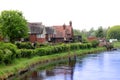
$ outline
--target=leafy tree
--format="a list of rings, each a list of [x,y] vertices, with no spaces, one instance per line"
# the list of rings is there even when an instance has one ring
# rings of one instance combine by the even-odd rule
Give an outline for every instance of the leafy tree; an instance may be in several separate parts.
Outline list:
[[[96,37],[102,38],[105,37],[104,32],[102,26],[100,26],[96,32]]]
[[[75,35],[80,35],[81,34],[80,30],[75,29],[73,30],[74,34]]]
[[[107,38],[110,39],[116,39],[120,40],[120,25],[114,25],[116,26],[112,26],[112,27],[108,29],[107,34]]]
[[[87,42],[87,37],[88,33],[84,28],[82,31],[74,29],[74,35],[77,36],[81,36],[82,38],[82,40],[83,42]]]
[[[94,28],[92,27],[88,32],[88,36],[96,36]]]
[[[6,11],[2,11],[0,15],[0,29],[1,33],[4,38],[8,38],[10,41],[11,42],[15,42],[13,41],[17,40],[21,38],[26,38],[24,37],[28,36],[28,31],[27,22],[25,18],[23,16],[22,12],[14,10],[4,10]]]
[[[109,29],[104,28],[103,31],[105,39],[107,35],[107,30]]]

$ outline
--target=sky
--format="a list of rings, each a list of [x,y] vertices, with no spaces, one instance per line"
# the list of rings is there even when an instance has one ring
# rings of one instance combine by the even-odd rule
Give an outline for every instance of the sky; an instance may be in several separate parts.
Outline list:
[[[49,26],[58,25],[62,25],[65,23],[67,26],[69,23],[69,21],[72,21],[73,27],[75,29],[83,30],[84,29],[88,30],[92,28],[96,29],[100,26],[103,26],[103,28],[106,28],[110,26],[116,25],[120,25],[120,0],[0,0],[0,12],[4,10],[17,10],[22,11],[24,16],[28,21],[29,22],[42,22],[44,25]]]

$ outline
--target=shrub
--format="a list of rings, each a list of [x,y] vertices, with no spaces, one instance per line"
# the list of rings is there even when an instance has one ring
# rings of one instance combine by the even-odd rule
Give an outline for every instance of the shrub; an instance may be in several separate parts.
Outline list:
[[[92,43],[87,43],[87,48],[92,48]]]
[[[22,43],[18,42],[20,43],[16,43],[16,46],[20,49],[34,49],[34,46],[29,42],[20,42]]]
[[[94,40],[90,43],[92,43],[92,47],[96,48],[98,46],[99,42],[100,41]]]
[[[47,53],[47,49],[49,48],[38,48],[35,50],[35,54],[39,55],[40,56],[46,55]]]
[[[3,50],[0,49],[0,63],[4,62],[3,61],[3,58],[4,54]]]
[[[36,43],[36,48],[47,47],[48,47],[49,44],[46,44]]]
[[[8,64],[12,62],[12,60],[16,58],[17,52],[17,48],[14,44],[8,43],[6,43],[0,42],[0,57],[1,63],[3,63]]]
[[[5,49],[3,50],[4,54],[2,60],[5,64],[7,64],[11,63],[13,58],[12,54],[13,54],[11,50],[7,49]]]
[[[29,58],[35,55],[35,54],[34,50],[26,49],[21,49],[20,52],[21,54],[19,55],[23,58]]]

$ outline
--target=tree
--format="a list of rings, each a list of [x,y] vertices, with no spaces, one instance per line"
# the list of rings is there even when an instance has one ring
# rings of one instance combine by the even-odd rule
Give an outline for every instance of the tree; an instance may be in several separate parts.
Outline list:
[[[74,34],[75,35],[80,35],[81,34],[80,30],[75,29],[73,30]]]
[[[110,39],[116,39],[120,40],[120,25],[114,25],[116,26],[112,26],[112,27],[108,29],[107,34],[107,38]]]
[[[1,33],[4,38],[8,38],[10,41],[11,42],[15,42],[13,41],[17,40],[21,38],[24,38],[28,36],[28,31],[27,22],[25,18],[23,16],[22,12],[14,10],[4,10],[6,11],[2,11],[0,15],[0,29]]]
[[[88,36],[96,36],[94,28],[92,27],[88,32]]]
[[[96,37],[102,38],[105,37],[104,32],[102,26],[100,26],[96,32]]]

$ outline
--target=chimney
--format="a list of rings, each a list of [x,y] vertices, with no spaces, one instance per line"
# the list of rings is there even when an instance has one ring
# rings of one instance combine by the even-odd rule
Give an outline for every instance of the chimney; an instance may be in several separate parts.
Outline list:
[[[72,26],[72,21],[69,21],[69,25]]]
[[[65,31],[66,26],[67,25],[63,24],[63,28]]]

